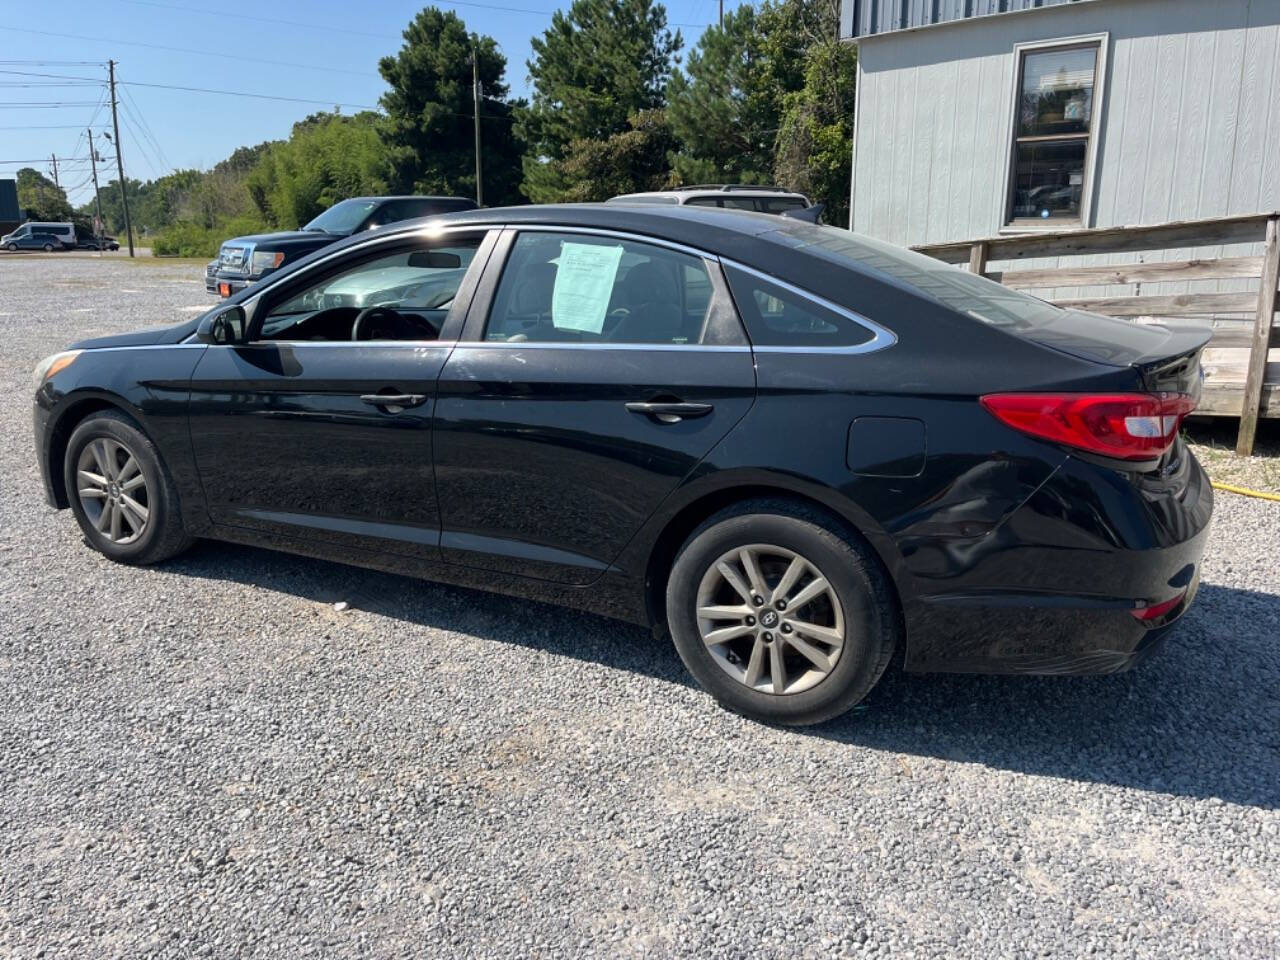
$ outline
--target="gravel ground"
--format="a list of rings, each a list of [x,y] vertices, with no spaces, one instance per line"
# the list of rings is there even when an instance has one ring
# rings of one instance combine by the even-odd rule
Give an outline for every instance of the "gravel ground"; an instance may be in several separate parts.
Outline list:
[[[863,708],[818,730],[768,729],[723,712],[688,682],[673,651],[638,629],[558,609],[249,549],[207,544],[156,570],[115,566],[83,547],[71,517],[43,505],[29,440],[29,371],[41,356],[80,336],[165,321],[208,304],[195,264],[17,260],[0,262],[0,538],[5,627],[0,632],[0,957],[698,956],[750,957],[1063,955],[1273,957],[1280,953],[1280,505],[1221,494],[1200,600],[1165,653],[1131,675],[1054,679],[890,675]]]

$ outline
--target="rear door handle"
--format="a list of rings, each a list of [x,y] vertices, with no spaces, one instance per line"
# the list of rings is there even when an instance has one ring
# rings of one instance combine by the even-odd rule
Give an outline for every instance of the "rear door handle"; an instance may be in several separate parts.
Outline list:
[[[427,400],[426,395],[416,394],[380,394],[360,395],[361,401],[367,404],[382,407],[397,407],[402,408],[419,406]]]
[[[674,402],[628,402],[624,405],[629,412],[645,415],[664,423],[675,423],[684,419],[702,417],[712,412],[713,404],[672,401]]]

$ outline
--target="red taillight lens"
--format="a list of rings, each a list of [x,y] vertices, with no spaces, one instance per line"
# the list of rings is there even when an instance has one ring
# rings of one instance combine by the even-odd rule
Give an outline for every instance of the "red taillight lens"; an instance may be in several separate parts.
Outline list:
[[[1171,446],[1181,421],[1195,408],[1195,398],[1184,394],[1121,394],[1018,393],[981,396],[982,405],[1004,423],[1030,435],[1105,456],[1127,460],[1157,459]]]
[[[1185,591],[1170,600],[1140,608],[1136,608],[1130,611],[1133,617],[1144,622],[1160,619],[1175,609],[1183,600],[1185,595]]]

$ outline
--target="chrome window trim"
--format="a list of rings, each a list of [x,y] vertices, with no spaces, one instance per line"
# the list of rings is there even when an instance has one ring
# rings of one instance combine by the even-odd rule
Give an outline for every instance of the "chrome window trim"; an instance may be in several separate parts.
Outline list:
[[[893,346],[898,339],[895,333],[855,311],[837,304],[802,288],[757,269],[727,258],[721,258],[722,265],[732,267],[782,289],[829,311],[852,321],[872,334],[872,339],[854,345],[829,346],[752,345],[752,351],[767,353],[789,353],[853,355],[874,352]]]
[[[750,353],[752,349],[749,345],[717,344],[659,343],[564,342],[552,341],[458,341],[458,349],[465,349],[475,347],[489,349],[499,348],[516,349],[556,349],[630,351],[672,351],[695,350],[706,352],[737,353]]]
[[[517,233],[530,232],[584,234],[650,244],[675,250],[702,260],[718,261],[715,255],[680,243],[662,238],[612,229],[574,226],[559,226],[551,224],[513,224],[508,227]]]

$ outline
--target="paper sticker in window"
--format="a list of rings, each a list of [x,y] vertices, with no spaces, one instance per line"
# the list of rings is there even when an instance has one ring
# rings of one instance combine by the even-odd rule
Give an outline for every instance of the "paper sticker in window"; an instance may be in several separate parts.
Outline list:
[[[602,332],[606,315],[623,250],[622,246],[609,246],[564,242],[561,247],[552,300],[552,321],[555,328],[598,334]]]

